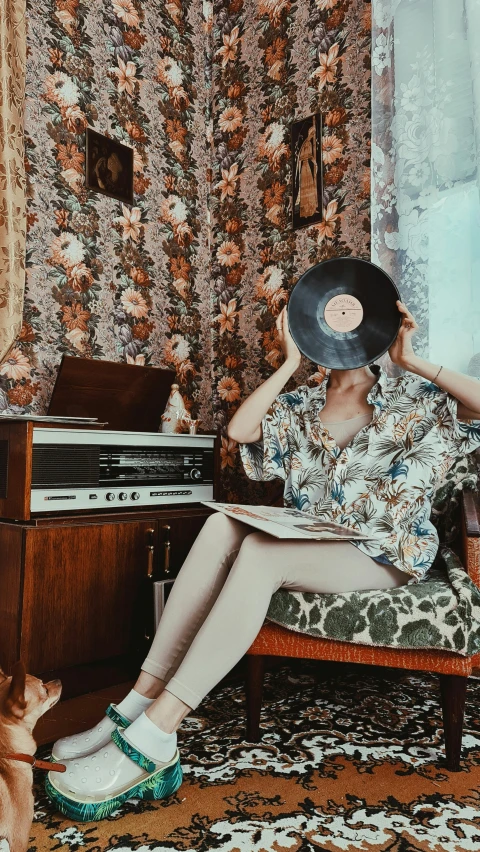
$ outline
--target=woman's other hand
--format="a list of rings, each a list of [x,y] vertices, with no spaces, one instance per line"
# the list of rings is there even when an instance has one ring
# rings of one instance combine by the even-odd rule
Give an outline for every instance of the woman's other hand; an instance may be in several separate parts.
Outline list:
[[[412,345],[412,338],[416,330],[418,330],[418,326],[412,315],[407,308],[401,301],[397,300],[396,303],[399,311],[402,315],[402,322],[396,338],[389,350],[389,355],[393,363],[404,369],[409,369],[409,366],[415,358],[415,354]]]
[[[286,360],[290,363],[299,366],[301,361],[301,354],[292,337],[289,328],[288,323],[287,308],[284,307],[277,318],[276,323],[277,332],[280,345]]]

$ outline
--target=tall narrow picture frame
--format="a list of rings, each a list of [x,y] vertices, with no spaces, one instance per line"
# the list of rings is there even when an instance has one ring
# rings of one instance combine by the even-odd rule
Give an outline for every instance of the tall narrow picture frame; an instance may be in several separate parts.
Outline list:
[[[316,113],[293,123],[291,129],[292,175],[292,226],[294,230],[316,224],[323,220],[322,137],[322,117],[320,113]]]
[[[87,188],[116,199],[129,205],[133,205],[133,193],[134,171],[133,159],[134,155],[133,148],[127,146],[88,127],[86,131],[86,159],[85,184]]]

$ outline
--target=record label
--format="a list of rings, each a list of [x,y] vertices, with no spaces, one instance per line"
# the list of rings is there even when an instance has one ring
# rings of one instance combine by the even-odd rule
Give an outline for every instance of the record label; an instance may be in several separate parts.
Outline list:
[[[324,317],[325,321],[330,328],[335,331],[342,332],[352,331],[360,325],[363,319],[363,308],[359,300],[353,296],[348,294],[341,294],[335,296],[329,300],[325,306],[324,313]]]

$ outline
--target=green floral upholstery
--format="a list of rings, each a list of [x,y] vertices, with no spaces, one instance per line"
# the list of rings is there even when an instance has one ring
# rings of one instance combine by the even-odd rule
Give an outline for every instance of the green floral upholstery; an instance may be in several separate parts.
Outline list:
[[[480,651],[480,591],[467,575],[459,558],[448,545],[453,543],[459,534],[460,512],[460,497],[463,490],[476,488],[478,475],[475,457],[470,456],[457,460],[437,490],[432,501],[432,519],[439,532],[441,546],[433,566],[421,582],[386,591],[351,592],[343,594],[315,594],[279,590],[273,595],[266,618],[291,630],[319,637],[362,644],[402,648],[429,648],[447,650],[469,656]]]
[[[462,458],[459,458],[447,473],[442,482],[437,488],[432,500],[431,520],[436,526],[442,544],[450,544],[458,538],[460,531],[460,499],[463,491],[476,489],[478,479],[478,461],[475,453]]]

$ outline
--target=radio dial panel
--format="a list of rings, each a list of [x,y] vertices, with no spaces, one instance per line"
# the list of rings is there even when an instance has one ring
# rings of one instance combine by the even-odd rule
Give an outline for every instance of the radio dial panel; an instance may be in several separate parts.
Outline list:
[[[214,436],[164,435],[160,433],[135,433],[44,428],[34,428],[32,455],[32,479],[30,508],[33,513],[66,511],[91,510],[94,501],[96,512],[104,508],[126,509],[133,504],[144,507],[207,501],[213,500],[214,458]]]

